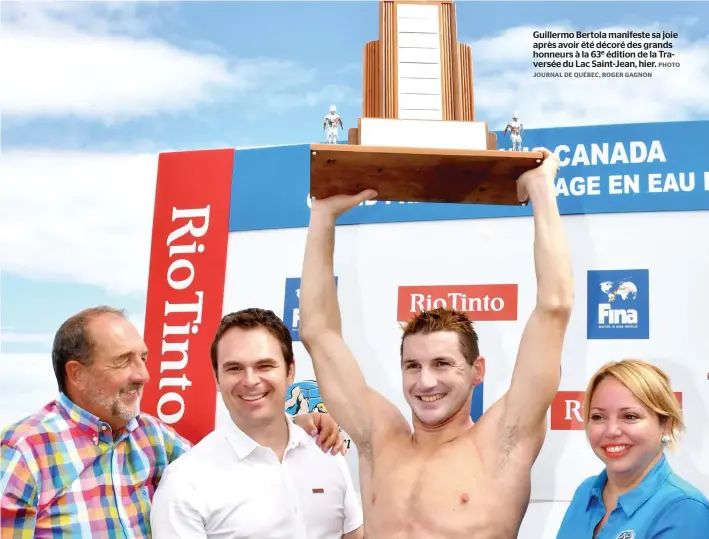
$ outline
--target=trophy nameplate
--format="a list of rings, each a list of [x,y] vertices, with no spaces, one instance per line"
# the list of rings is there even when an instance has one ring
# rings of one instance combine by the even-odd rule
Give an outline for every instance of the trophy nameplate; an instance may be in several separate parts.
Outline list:
[[[517,198],[517,179],[523,173],[538,166],[543,157],[540,152],[498,151],[496,135],[488,130],[487,122],[475,121],[473,91],[472,55],[470,46],[457,42],[454,3],[450,0],[379,0],[379,39],[366,44],[364,50],[363,114],[356,127],[348,130],[347,143],[315,144],[310,145],[310,196],[322,198],[337,194],[355,194],[365,189],[375,189],[379,194],[374,200],[523,205]]]

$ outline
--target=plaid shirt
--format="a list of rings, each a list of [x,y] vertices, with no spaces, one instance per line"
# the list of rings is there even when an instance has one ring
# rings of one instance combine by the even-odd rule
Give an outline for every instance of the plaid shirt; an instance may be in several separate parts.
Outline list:
[[[170,463],[188,450],[191,444],[165,424],[148,414],[141,414],[113,436],[110,426],[70,401],[63,393],[36,413],[4,429],[1,438],[2,494],[0,509],[0,535],[1,539],[86,538],[138,538],[151,537],[149,512],[153,494],[164,470]]]

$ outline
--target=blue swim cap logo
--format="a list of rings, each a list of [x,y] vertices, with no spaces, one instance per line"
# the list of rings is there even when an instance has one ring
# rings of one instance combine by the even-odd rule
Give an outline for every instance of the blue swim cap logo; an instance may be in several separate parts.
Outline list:
[[[314,412],[328,413],[321,396],[316,382],[311,380],[297,382],[288,387],[286,394],[285,411],[292,416]]]
[[[634,539],[635,537],[635,532],[632,530],[627,530],[622,532],[618,535],[616,539]]]
[[[298,381],[289,386],[286,392],[285,410],[287,414],[292,416],[311,413],[313,412],[328,413],[319,391],[317,383],[313,380]],[[343,436],[347,448],[350,449],[352,445],[351,439],[340,426],[339,429]]]

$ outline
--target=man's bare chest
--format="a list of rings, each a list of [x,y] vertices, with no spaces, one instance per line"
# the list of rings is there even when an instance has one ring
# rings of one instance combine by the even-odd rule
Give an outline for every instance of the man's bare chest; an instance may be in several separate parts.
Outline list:
[[[510,512],[505,510],[506,489],[495,483],[492,472],[488,471],[473,448],[462,446],[450,451],[443,450],[430,455],[402,448],[399,452],[387,451],[375,461],[371,481],[371,524],[369,536],[394,538],[401,537],[416,537],[421,539],[443,537],[450,539],[461,537],[480,539],[488,537],[505,537],[505,529],[509,527]]]

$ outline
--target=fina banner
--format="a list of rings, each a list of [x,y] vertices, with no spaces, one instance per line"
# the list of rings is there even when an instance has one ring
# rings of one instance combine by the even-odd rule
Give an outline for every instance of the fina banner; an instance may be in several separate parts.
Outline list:
[[[709,154],[703,146],[709,138],[709,122],[674,122],[625,125],[525,130],[525,145],[550,147],[562,160],[556,189],[572,257],[575,280],[575,305],[563,352],[561,388],[550,410],[547,439],[532,473],[532,500],[568,501],[581,481],[603,467],[586,443],[581,416],[582,394],[591,375],[604,363],[626,357],[641,357],[668,371],[684,410],[688,430],[676,453],[668,455],[676,471],[709,494],[709,461],[704,448],[709,447],[709,382],[707,378],[709,263],[709,244]],[[297,383],[289,390],[284,407],[292,414],[324,409],[310,359],[298,337],[298,293],[308,220],[309,145],[257,149],[174,153],[160,155],[145,333],[146,343],[159,357],[148,364],[152,375],[143,400],[144,410],[161,418],[196,443],[228,416],[215,388],[208,348],[223,313],[254,306],[271,309],[284,319],[294,338]],[[484,385],[474,388],[471,415],[475,419],[508,389],[521,334],[536,299],[531,208],[370,201],[341,217],[337,233],[335,272],[345,337],[370,383],[411,418],[402,391],[399,359],[400,323],[419,309],[441,304],[466,310],[475,322],[487,368]],[[347,457],[357,480],[356,450]]]

